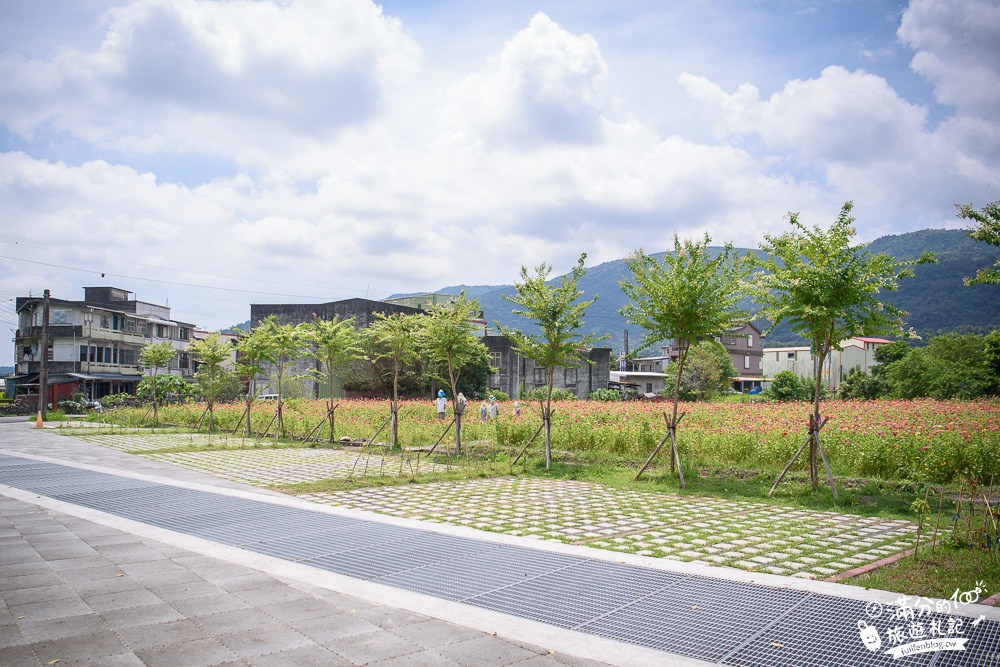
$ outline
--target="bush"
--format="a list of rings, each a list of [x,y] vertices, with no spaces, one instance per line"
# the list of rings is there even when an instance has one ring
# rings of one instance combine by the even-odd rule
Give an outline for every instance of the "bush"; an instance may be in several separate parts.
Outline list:
[[[842,399],[861,399],[872,400],[889,394],[889,387],[881,377],[867,374],[858,367],[854,367],[849,372],[847,376],[838,387],[838,397]]]
[[[498,390],[490,390],[487,395],[495,398],[499,401],[506,401],[510,400],[509,395],[502,391]]]
[[[120,393],[118,394],[110,394],[100,399],[101,404],[106,407],[112,407],[136,397],[126,393]]]
[[[578,398],[574,392],[561,388],[554,388],[551,397],[552,401],[561,401],[576,400]],[[536,387],[525,394],[525,400],[532,401],[545,401],[547,394],[547,387]]]
[[[786,370],[779,372],[775,375],[769,388],[765,390],[764,394],[770,399],[781,402],[808,400],[807,392],[808,388],[799,376],[791,371]]]
[[[162,374],[156,377],[157,398],[160,403],[166,402],[168,392],[174,395],[180,400],[198,396],[198,387],[188,382],[178,375]],[[153,399],[153,376],[147,376],[140,381],[137,390],[137,396],[144,399]]]
[[[611,402],[619,401],[622,400],[622,396],[620,392],[616,390],[607,388],[603,388],[590,393],[587,400]]]

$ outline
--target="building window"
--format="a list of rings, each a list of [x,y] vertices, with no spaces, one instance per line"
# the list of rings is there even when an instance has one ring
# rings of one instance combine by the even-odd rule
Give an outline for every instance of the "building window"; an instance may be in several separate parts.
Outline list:
[[[747,339],[747,346],[749,347],[753,347],[753,334],[748,334]]]
[[[646,393],[653,393],[653,384],[651,383],[647,383],[646,386]]]
[[[796,358],[796,353],[794,352],[788,352],[787,354],[787,358],[791,360],[795,360]]]
[[[189,365],[189,357],[188,353],[181,352],[179,356],[179,368],[184,369],[188,369]]]
[[[499,389],[501,386],[500,382],[502,373],[502,353],[498,352],[490,352],[491,361],[491,365],[494,369],[493,373],[490,377],[489,386],[493,389]]]
[[[87,362],[87,353],[88,355],[87,349],[88,349],[86,345],[80,345],[80,354],[79,361],[83,362]]]
[[[110,316],[106,315],[100,315],[100,327],[104,329],[111,329],[111,320]]]
[[[90,346],[89,349],[89,361],[92,362],[96,362],[97,349],[96,346]]]
[[[746,369],[750,369],[750,355],[744,355],[744,368]]]
[[[735,336],[731,336],[730,339],[730,344],[732,345],[736,345],[737,339]]]
[[[544,385],[546,382],[544,374],[544,369],[540,367],[534,367],[533,370],[533,384],[538,385]]]
[[[567,386],[575,386],[578,381],[578,369],[574,367],[572,368],[565,368],[564,374],[565,384]]]
[[[179,340],[189,340],[190,336],[190,330],[186,328],[179,328]]]

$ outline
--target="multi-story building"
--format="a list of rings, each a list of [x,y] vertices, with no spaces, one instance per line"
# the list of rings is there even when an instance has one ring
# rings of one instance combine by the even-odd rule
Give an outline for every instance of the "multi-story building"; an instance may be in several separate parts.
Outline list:
[[[729,330],[715,338],[727,351],[738,374],[732,381],[733,390],[740,391],[750,390],[761,386],[765,376],[763,361],[762,332],[750,322]],[[673,340],[662,347],[663,357],[648,358],[650,360],[667,360],[673,364],[679,357],[679,348]],[[666,364],[661,361],[661,368],[665,369]]]
[[[129,291],[111,287],[85,287],[83,301],[75,301],[49,298],[48,399],[53,405],[79,391],[96,400],[111,393],[133,393],[144,372],[139,359],[142,348],[148,343],[169,340],[179,351],[168,372],[190,376],[190,365],[182,358],[194,325],[171,321],[169,308],[132,299]],[[39,296],[17,297],[18,328],[15,338],[15,374],[12,379],[18,394],[37,394],[42,352],[40,348],[43,325],[43,298]]]

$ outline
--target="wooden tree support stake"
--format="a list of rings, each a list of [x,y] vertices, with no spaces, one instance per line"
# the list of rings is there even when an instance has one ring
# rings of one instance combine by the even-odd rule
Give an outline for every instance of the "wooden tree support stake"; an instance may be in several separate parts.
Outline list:
[[[681,487],[684,488],[685,484],[683,477],[683,473],[680,464],[679,453],[676,443],[676,428],[686,414],[686,412],[679,415],[676,421],[672,423],[666,412],[663,413],[668,430],[667,434],[653,451],[642,466],[634,479],[638,481],[660,451],[669,438],[672,444],[672,455],[671,457],[672,465],[676,465],[677,471],[679,472]]]
[[[427,453],[428,457],[432,454],[436,448],[443,440],[450,430],[452,426],[456,423],[456,419],[453,418],[447,426],[445,430]]]
[[[543,430],[545,425],[544,419],[543,422],[532,436],[526,443],[518,455],[511,461],[510,466],[513,467],[526,452],[528,448]],[[549,418],[556,413],[554,409],[550,414]]]
[[[772,495],[790,469],[807,445],[813,442],[816,443],[821,453],[827,471],[830,484],[835,500],[838,499],[836,489],[831,470],[828,463],[819,440],[819,432],[826,424],[829,420],[829,417],[824,418],[820,424],[816,422],[814,415],[810,415],[810,421],[809,434],[807,438],[796,452],[777,478],[768,495]]]

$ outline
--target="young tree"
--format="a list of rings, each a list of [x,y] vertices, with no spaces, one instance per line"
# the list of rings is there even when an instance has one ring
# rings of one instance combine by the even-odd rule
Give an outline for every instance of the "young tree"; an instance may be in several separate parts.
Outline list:
[[[400,373],[404,364],[414,361],[418,355],[416,333],[419,328],[418,318],[423,315],[408,315],[397,313],[388,316],[380,313],[376,315],[376,321],[365,330],[365,335],[374,342],[374,348],[377,359],[386,359],[392,363],[392,397],[390,405],[391,421],[390,450],[395,448],[398,438],[398,423],[399,401],[398,394]]]
[[[511,311],[532,321],[542,332],[538,335],[525,333],[518,329],[504,327],[497,322],[499,332],[511,341],[514,348],[520,355],[533,361],[545,371],[547,396],[541,405],[545,438],[545,458],[547,470],[551,464],[551,409],[554,374],[557,367],[578,367],[587,361],[580,355],[580,349],[591,347],[608,336],[581,335],[586,310],[597,300],[597,294],[591,300],[579,301],[584,292],[578,289],[578,283],[586,273],[584,266],[587,253],[583,253],[570,273],[561,277],[557,286],[546,283],[551,267],[543,263],[536,267],[534,275],[529,275],[526,266],[521,267],[521,281],[515,284],[516,294],[501,296],[517,307]]]
[[[913,276],[913,265],[935,261],[932,254],[926,252],[917,260],[897,262],[884,253],[871,254],[863,245],[850,245],[855,234],[852,202],[846,202],[837,219],[827,231],[819,227],[807,228],[793,212],[788,219],[795,230],[776,236],[767,235],[761,247],[768,257],[757,262],[759,269],[753,290],[756,301],[761,305],[761,315],[771,323],[769,331],[780,322],[787,320],[796,334],[810,341],[817,361],[809,436],[775,484],[774,489],[806,445],[810,444],[810,469],[813,488],[818,488],[818,469],[817,452],[822,456],[833,494],[837,498],[836,486],[819,439],[821,427],[820,401],[823,375],[819,372],[832,349],[838,349],[841,341],[857,336],[903,335],[903,310],[879,300],[881,292],[897,290],[900,279]]]
[[[981,210],[976,211],[971,204],[961,205],[955,205],[958,209],[958,217],[972,221],[977,224],[969,234],[975,240],[996,246],[1000,246],[1000,200],[985,205]],[[979,284],[1000,284],[1000,259],[994,266],[998,268],[985,267],[980,269],[975,277],[967,277],[964,281],[966,285]]]
[[[336,317],[332,320],[316,318],[304,326],[304,338],[314,346],[310,353],[321,365],[321,369],[314,371],[315,375],[326,381],[328,397],[327,406],[327,417],[330,429],[329,442],[333,443],[335,436],[334,396],[336,379],[361,356],[361,352],[358,343],[358,336],[353,319],[342,320]]]
[[[750,274],[749,261],[737,253],[731,244],[727,244],[712,258],[708,252],[709,236],[705,235],[701,241],[680,240],[675,233],[673,252],[664,254],[661,262],[638,250],[627,261],[634,280],[621,282],[622,289],[632,301],[621,310],[623,315],[646,331],[643,341],[643,347],[668,339],[675,341],[679,349],[673,395],[673,411],[668,423],[668,434],[671,441],[671,466],[677,470],[682,488],[684,481],[676,440],[676,429],[679,422],[678,403],[685,362],[692,344],[702,339],[709,339],[746,321],[748,313],[741,305],[743,282]],[[636,476],[638,480],[664,445],[665,440],[651,454]]]
[[[264,372],[264,364],[275,359],[274,345],[270,337],[270,328],[259,325],[246,333],[241,333],[237,346],[237,375],[246,382],[247,390],[245,395],[244,432],[245,437],[249,437],[252,433],[251,416],[252,406],[257,395],[256,380],[258,376]],[[276,318],[272,315],[263,322],[276,323]]]
[[[282,386],[287,365],[300,357],[304,345],[302,325],[284,324],[278,324],[277,318],[269,317],[259,325],[266,340],[269,341],[270,356],[266,359],[274,364],[277,383],[277,400],[275,434],[275,441],[278,441],[279,433],[284,434]]]
[[[443,379],[449,382],[455,417],[455,439],[456,453],[461,453],[461,432],[462,418],[465,406],[458,402],[458,385],[463,369],[484,363],[489,364],[489,353],[482,341],[475,335],[475,326],[470,320],[480,314],[478,302],[467,299],[464,290],[454,302],[435,306],[421,322],[420,337],[421,346],[432,362],[438,364],[443,371]]]
[[[231,357],[232,347],[228,341],[221,339],[219,332],[213,332],[203,339],[196,339],[191,342],[188,348],[199,363],[196,378],[206,401],[209,421],[209,432],[214,431],[214,406],[226,380],[226,372],[223,364]]]
[[[166,366],[176,354],[176,350],[169,341],[163,341],[157,344],[149,343],[143,348],[140,354],[140,360],[144,367],[152,368],[153,402],[154,419],[153,422],[154,428],[158,423],[158,397],[156,389],[157,385],[156,380],[158,368],[162,366]]]

